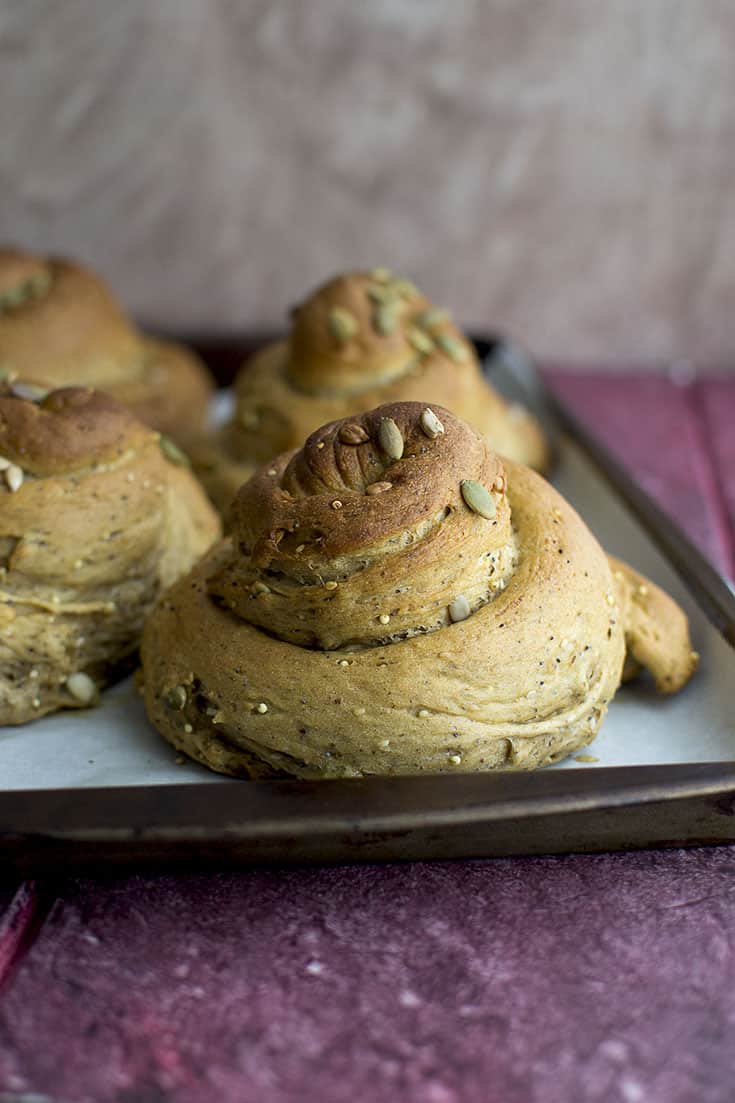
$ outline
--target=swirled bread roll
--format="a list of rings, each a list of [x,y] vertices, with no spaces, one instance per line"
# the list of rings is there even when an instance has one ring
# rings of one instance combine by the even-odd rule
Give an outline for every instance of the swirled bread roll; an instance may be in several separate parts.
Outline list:
[[[0,384],[0,724],[20,724],[55,710],[92,704],[99,691],[131,657],[138,645],[144,620],[159,593],[186,571],[220,534],[219,520],[176,445],[144,425],[108,395],[81,388],[64,388],[47,394],[31,383]]]
[[[280,455],[242,487],[232,509],[233,532],[160,601],[146,625],[142,648],[146,708],[155,727],[178,749],[220,772],[249,776],[272,772],[307,778],[536,767],[558,760],[593,740],[621,678],[627,637],[636,660],[647,664],[668,691],[682,686],[695,666],[684,618],[672,601],[651,585],[645,625],[630,613],[637,577],[609,559],[574,510],[543,478],[521,464],[501,459],[469,425],[442,408],[404,401],[326,425],[311,435],[301,450]],[[655,646],[641,644],[642,627]]]
[[[236,384],[236,409],[232,420],[211,439],[194,448],[195,469],[220,509],[225,512],[240,485],[260,463],[285,450],[297,447],[320,424],[389,402],[415,400],[444,405],[475,427],[498,453],[543,471],[548,464],[548,450],[539,425],[529,413],[517,405],[510,405],[484,380],[474,348],[449,317],[449,312],[433,305],[409,282],[380,269],[339,276],[324,285],[293,311],[289,337],[262,349],[243,367]]]
[[[146,337],[136,329],[99,278],[81,265],[54,258],[43,258],[6,248],[0,250],[0,372],[4,378],[33,378],[51,388],[83,386],[104,390],[132,409],[141,420],[184,443],[203,430],[212,386],[209,374],[199,359],[183,346]]]

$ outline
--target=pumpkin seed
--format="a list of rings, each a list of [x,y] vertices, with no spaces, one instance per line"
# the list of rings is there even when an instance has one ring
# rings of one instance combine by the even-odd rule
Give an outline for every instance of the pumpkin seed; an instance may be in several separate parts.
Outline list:
[[[179,447],[168,437],[161,435],[159,438],[159,446],[164,456],[171,462],[177,465],[189,467],[189,459]]]
[[[460,488],[463,499],[470,510],[488,519],[494,518],[496,514],[496,501],[485,486],[476,480],[467,479],[461,481]]]
[[[404,446],[404,441],[400,430],[395,422],[392,418],[381,418],[378,435],[380,446],[389,458],[395,460],[399,460],[403,456]]]
[[[442,423],[432,410],[428,407],[423,410],[420,420],[421,428],[425,435],[431,439],[435,439],[445,431]]]
[[[436,336],[436,341],[439,346],[450,358],[453,362],[458,363],[466,362],[469,357],[469,353],[466,347],[458,340],[450,334],[440,334]]]
[[[383,336],[389,336],[395,332],[398,324],[398,317],[394,305],[389,302],[378,305],[373,314],[372,320],[374,329]]]
[[[327,320],[327,326],[330,333],[334,338],[341,342],[348,340],[356,335],[359,330],[359,323],[353,314],[349,311],[341,307],[336,307],[330,311]]]
[[[414,349],[423,355],[430,353],[434,348],[434,342],[431,336],[420,329],[416,327],[411,327],[406,335],[408,341]]]
[[[450,317],[449,312],[444,308],[435,307],[425,311],[418,315],[415,320],[416,324],[424,328],[430,328],[448,321]]]
[[[185,708],[187,701],[187,693],[184,685],[177,685],[168,691],[165,696],[165,702],[171,708],[176,711],[181,711]]]

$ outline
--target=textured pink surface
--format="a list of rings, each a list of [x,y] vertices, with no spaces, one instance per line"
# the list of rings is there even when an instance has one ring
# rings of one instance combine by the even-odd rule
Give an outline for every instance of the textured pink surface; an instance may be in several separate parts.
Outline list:
[[[709,445],[717,472],[723,500],[727,514],[732,538],[733,557],[735,561],[735,381],[723,379],[704,380],[696,389],[697,405],[706,424]]]
[[[735,415],[735,381],[720,380],[701,386],[676,385],[663,373],[623,377],[616,373],[596,373],[592,377],[557,369],[546,376],[557,394],[593,429],[599,438],[634,472],[639,482],[683,527],[702,550],[721,570],[732,573],[735,564],[732,521],[735,521],[735,452],[733,422]],[[727,484],[730,500],[729,519],[723,489]]]
[[[230,876],[134,878],[105,885],[89,881],[64,886],[43,930],[0,1008],[0,1082],[17,1091],[32,1089],[78,1103],[229,1100],[248,1103],[429,1101],[433,1103],[571,1103],[578,1100],[731,1103],[735,1061],[734,853],[729,850],[310,870],[262,871]]]
[[[37,1092],[64,1103],[353,1103],[732,1103],[735,1064],[735,847],[706,850],[382,867],[254,871],[237,875],[139,878],[0,888],[0,1102]],[[617,380],[556,373],[556,385],[720,565],[732,564],[735,475],[732,431],[735,383],[709,382],[682,389],[661,378]]]

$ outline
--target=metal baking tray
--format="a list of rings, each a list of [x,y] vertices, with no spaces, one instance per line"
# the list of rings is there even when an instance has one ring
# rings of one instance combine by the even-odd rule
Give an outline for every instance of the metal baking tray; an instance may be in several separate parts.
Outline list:
[[[172,749],[150,728],[130,679],[106,692],[99,710],[59,714],[24,727],[0,729],[0,869],[26,875],[134,866],[221,867],[278,862],[336,862],[481,857],[735,842],[735,729],[729,688],[735,678],[735,594],[686,537],[561,403],[550,397],[528,357],[515,345],[499,339],[476,339],[488,376],[499,389],[536,409],[555,443],[557,463],[553,480],[575,504],[609,551],[619,554],[672,592],[690,615],[694,644],[703,656],[700,671],[684,692],[670,699],[656,697],[644,679],[618,692],[599,735],[583,757],[534,773],[503,773],[405,778],[381,777],[332,781],[247,782],[221,778],[192,763],[178,764]],[[203,347],[223,382],[253,342]]]

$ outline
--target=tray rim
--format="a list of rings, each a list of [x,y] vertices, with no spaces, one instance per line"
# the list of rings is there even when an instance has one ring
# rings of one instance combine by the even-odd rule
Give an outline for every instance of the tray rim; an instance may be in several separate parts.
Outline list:
[[[500,856],[735,842],[735,760],[718,762],[596,768],[592,770],[347,780],[252,782],[217,787],[218,800],[211,801],[212,784],[166,785],[0,791],[0,869],[33,875],[124,866],[231,867],[261,862],[332,862]],[[473,336],[487,375],[534,406],[554,439],[561,430],[573,440],[659,548],[708,620],[735,650],[735,592],[686,535],[581,422],[545,385],[525,349],[501,336]],[[196,823],[186,812],[196,810]],[[228,339],[228,350],[239,342]]]

